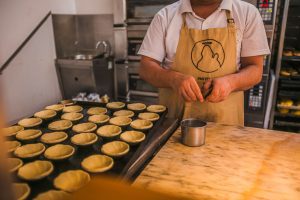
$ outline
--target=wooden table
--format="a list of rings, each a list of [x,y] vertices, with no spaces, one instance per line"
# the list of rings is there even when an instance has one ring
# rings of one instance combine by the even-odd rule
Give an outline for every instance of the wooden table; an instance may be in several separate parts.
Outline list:
[[[262,129],[232,126],[210,123],[207,128],[206,143],[203,147],[187,147],[180,143],[180,139],[181,131],[178,129],[145,169],[132,185],[179,196],[183,198],[200,199],[269,199],[273,200],[278,199],[300,199],[300,134],[296,134]]]

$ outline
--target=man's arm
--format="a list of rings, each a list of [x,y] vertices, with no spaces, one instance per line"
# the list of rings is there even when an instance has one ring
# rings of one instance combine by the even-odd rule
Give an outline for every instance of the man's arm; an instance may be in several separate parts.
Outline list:
[[[140,77],[154,86],[160,88],[171,88],[182,98],[187,101],[197,101],[197,99],[203,103],[203,98],[199,87],[196,81],[193,76],[188,76],[172,70],[168,70],[161,67],[161,63],[151,58],[144,56],[142,56],[140,69],[139,72]]]
[[[213,85],[213,90],[211,94],[207,99],[207,101],[216,103],[225,100],[231,92],[245,90],[249,89],[260,82],[262,78],[263,68],[263,60],[264,56],[253,56],[251,57],[241,57],[241,70],[236,73],[224,76],[225,77],[216,78],[212,80],[206,82],[204,88],[208,89],[212,83]]]

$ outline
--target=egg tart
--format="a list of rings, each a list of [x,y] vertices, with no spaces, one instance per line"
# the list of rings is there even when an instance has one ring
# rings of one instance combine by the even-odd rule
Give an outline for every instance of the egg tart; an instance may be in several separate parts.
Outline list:
[[[133,121],[132,122],[130,125],[132,128],[139,130],[147,130],[151,128],[152,128],[153,124],[152,122],[148,120],[138,119]]]
[[[103,124],[109,121],[110,117],[107,115],[91,115],[93,116],[89,116],[88,121],[94,123],[99,124]]]
[[[96,130],[97,129],[97,125],[93,123],[89,122],[85,123],[78,124],[73,126],[72,130],[75,132],[80,133],[92,132]]]
[[[146,109],[146,105],[142,103],[130,103],[132,104],[128,104],[127,107],[129,109],[135,111],[141,111],[145,109]]]
[[[125,103],[121,102],[109,102],[111,103],[107,103],[106,106],[107,108],[112,109],[121,109],[125,107]]]
[[[48,106],[44,109],[51,110],[53,110],[58,112],[62,110],[64,109],[62,108],[66,107],[62,104],[55,104],[53,105]]]
[[[76,112],[80,112],[84,109],[80,106],[76,105],[72,106],[68,106],[63,108],[63,112],[67,113]]]
[[[68,137],[67,133],[63,132],[52,132],[50,133],[46,133],[41,136],[41,140],[43,143],[50,144],[55,144],[65,141]]]
[[[34,115],[34,117],[40,118],[46,120],[52,118],[57,115],[56,111],[54,110],[41,110],[43,111],[36,112]]]
[[[8,152],[9,153],[10,153],[16,150],[17,148],[21,146],[21,143],[18,141],[7,141],[5,142]]]
[[[107,109],[102,107],[91,107],[93,108],[89,108],[87,112],[87,114],[92,115],[98,115],[107,113]]]
[[[24,130],[17,133],[16,137],[18,140],[25,141],[32,140],[37,138],[42,135],[42,132],[40,130],[36,129],[26,129],[28,130]]]
[[[85,186],[90,181],[90,177],[88,173],[83,171],[84,170],[69,170],[58,175],[54,180],[54,186],[58,189],[68,192],[74,192]]]
[[[296,110],[291,113],[292,114],[296,116],[300,116],[300,110]]]
[[[106,125],[101,127],[97,130],[97,134],[100,136],[105,137],[114,137],[120,134],[122,131],[121,127],[114,125]]]
[[[85,116],[81,113],[72,112],[70,113],[64,113],[61,117],[61,119],[65,120],[69,120],[73,122],[75,122],[80,120]]]
[[[129,110],[118,110],[120,111],[115,111],[113,114],[113,115],[118,117],[119,116],[129,117],[129,118],[134,116],[134,112]]]
[[[13,183],[13,187],[14,195],[17,200],[25,200],[29,195],[31,191],[31,190],[28,184],[24,183]]]
[[[79,133],[81,134],[77,134],[72,137],[71,140],[72,143],[79,146],[86,146],[94,144],[98,140],[98,136],[96,134],[92,133]]]
[[[18,123],[18,125],[22,126],[26,128],[29,128],[37,126],[41,124],[42,123],[42,119],[40,118],[27,118],[20,120]]]
[[[91,173],[99,173],[104,172],[109,170],[113,167],[114,163],[113,159],[110,157],[103,155],[92,155],[84,159],[81,163],[82,168],[87,171]]]
[[[125,126],[129,125],[132,121],[132,119],[124,116],[120,116],[118,117],[114,117],[109,120],[109,123],[113,125],[121,126]]]
[[[48,161],[37,160],[26,164],[19,168],[18,172],[18,176],[23,179],[31,181],[43,179],[44,178],[53,172],[54,168],[52,163]]]
[[[16,171],[23,165],[23,161],[21,159],[17,158],[7,158],[7,160],[9,171],[10,172],[12,173]]]
[[[157,113],[145,112],[144,113],[140,113],[138,116],[139,119],[148,120],[154,122],[152,121],[157,121],[160,117]]]
[[[126,131],[120,135],[120,139],[130,144],[137,144],[145,140],[146,137],[144,133],[139,131]]]
[[[73,124],[72,123],[70,120],[57,120],[59,121],[55,121],[51,123],[48,125],[48,129],[55,131],[61,131],[66,130],[72,127]]]
[[[72,100],[62,100],[60,103],[66,106],[70,106],[76,104],[74,103],[77,103]]]
[[[74,153],[75,151],[74,147],[73,147],[69,145],[57,144],[48,148],[47,149],[44,154],[45,157],[50,160],[62,160],[70,158]]]
[[[41,193],[34,198],[34,200],[62,200],[71,199],[71,195],[64,191],[56,190],[51,190]]]
[[[41,143],[37,143],[33,144],[28,144],[18,147],[14,152],[15,155],[20,158],[32,158],[37,156],[41,154],[45,151],[45,146]]]
[[[13,125],[15,126],[6,127],[8,128],[3,128],[2,131],[5,135],[6,136],[13,136],[15,135],[20,131],[24,130],[24,127],[17,125]]]
[[[114,141],[104,144],[101,148],[101,152],[109,156],[116,157],[120,157],[128,153],[130,149],[129,145],[127,143],[120,141]]]
[[[151,105],[147,107],[147,111],[149,112],[160,113],[164,112],[166,109],[166,107],[162,105]]]

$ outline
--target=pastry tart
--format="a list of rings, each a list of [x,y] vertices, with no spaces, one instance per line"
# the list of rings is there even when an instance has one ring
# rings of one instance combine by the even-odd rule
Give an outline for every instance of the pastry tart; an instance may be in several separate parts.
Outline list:
[[[128,117],[122,116],[118,116],[120,117],[114,117],[109,120],[109,123],[113,125],[121,126],[125,126],[129,125],[132,121],[132,119]]]
[[[56,111],[52,110],[41,110],[43,111],[36,112],[34,115],[34,117],[40,118],[45,120],[48,119],[49,119],[57,115]]]
[[[55,144],[65,141],[68,137],[68,135],[64,132],[52,132],[50,133],[46,133],[41,136],[41,140],[43,143],[50,144]]]
[[[300,50],[295,50],[293,53],[294,56],[300,56]]]
[[[15,126],[6,127],[8,128],[3,128],[2,130],[6,137],[7,136],[13,136],[15,135],[20,131],[24,130],[24,127],[17,125],[13,125]]]
[[[71,199],[71,195],[64,191],[56,190],[50,190],[45,192],[44,192],[35,197],[34,200],[62,200]]]
[[[79,146],[86,146],[94,144],[98,140],[98,136],[94,133],[79,133],[81,134],[77,134],[72,137],[71,140],[72,143]]]
[[[97,125],[93,123],[89,122],[85,123],[78,124],[73,126],[72,130],[75,132],[79,133],[83,133],[92,132],[96,130],[97,129]]]
[[[121,109],[125,107],[125,103],[121,102],[109,102],[111,103],[107,103],[106,106],[107,108],[112,109]]]
[[[164,112],[166,109],[166,107],[162,105],[151,105],[147,107],[147,111],[149,112],[160,113]]]
[[[104,172],[109,170],[113,167],[114,163],[113,159],[112,158],[105,155],[92,155],[84,159],[81,163],[82,168],[87,171],[91,173],[99,173]]]
[[[126,131],[120,135],[120,139],[130,144],[137,144],[145,140],[145,134],[139,131]]]
[[[145,109],[146,109],[146,105],[142,103],[130,103],[132,104],[128,104],[127,107],[129,109],[135,111],[141,111]]]
[[[69,120],[73,122],[81,120],[84,116],[82,113],[70,112],[72,113],[64,113],[61,117],[61,119],[65,120]]]
[[[68,106],[63,108],[63,112],[67,113],[76,112],[80,112],[84,109],[80,106],[76,105],[72,106]]]
[[[98,124],[102,124],[108,122],[110,118],[108,115],[91,115],[93,116],[89,116],[88,121],[94,123]]]
[[[48,161],[36,160],[38,161],[31,162],[26,164],[19,168],[18,172],[18,176],[22,179],[31,181],[43,179],[44,178],[53,172],[54,168],[52,163]]]
[[[37,156],[41,154],[45,151],[45,146],[41,143],[37,143],[33,144],[28,144],[18,147],[14,152],[15,155],[20,158],[32,158]]]
[[[5,142],[8,152],[9,153],[10,153],[16,150],[17,148],[21,146],[21,143],[18,141],[7,141]]]
[[[37,138],[42,135],[42,132],[40,130],[36,129],[26,129],[28,130],[24,130],[17,133],[16,137],[18,140],[25,141],[32,140]]]
[[[12,173],[16,171],[23,165],[23,161],[21,159],[17,158],[7,158],[7,160],[9,171],[10,172]]]
[[[152,128],[153,124],[152,122],[148,120],[138,119],[136,120],[135,120],[129,125],[133,128],[139,130],[147,130],[151,128]]]
[[[72,100],[63,100],[60,102],[62,105],[69,106],[73,105],[76,103]]]
[[[102,107],[91,107],[93,108],[89,108],[87,112],[87,114],[92,115],[98,115],[107,113],[107,109]]]
[[[101,127],[97,130],[97,134],[100,136],[105,137],[114,137],[120,134],[122,131],[121,127],[114,125],[106,125]]]
[[[101,152],[109,156],[116,157],[120,157],[128,153],[130,149],[129,145],[127,143],[120,141],[114,141],[104,144],[101,148]]]
[[[20,120],[18,123],[18,125],[22,126],[26,128],[29,128],[37,126],[41,124],[42,123],[42,119],[40,118],[27,118]]]
[[[121,110],[114,112],[113,115],[118,117],[119,116],[129,117],[129,118],[134,116],[134,112],[129,110]]]
[[[58,189],[68,192],[74,192],[85,186],[90,181],[90,177],[89,174],[81,170],[69,170],[58,175],[54,180],[54,186]]]
[[[59,121],[55,121],[51,123],[48,125],[48,129],[55,131],[61,131],[66,130],[72,127],[73,124],[72,123],[70,120],[57,120]]]
[[[160,117],[157,113],[145,112],[144,113],[140,113],[138,116],[139,119],[148,120],[154,122],[152,121],[157,121]]]
[[[283,50],[283,56],[293,56],[293,51],[291,50]]]
[[[55,104],[53,105],[48,106],[44,109],[51,110],[53,110],[58,112],[59,111],[64,110],[62,109],[66,106],[62,104]]]
[[[73,147],[69,145],[57,144],[55,145],[50,147],[45,151],[44,155],[47,159],[52,160],[62,160],[70,158],[74,153],[75,151],[74,147]]]
[[[13,183],[13,187],[14,195],[17,200],[25,200],[29,195],[31,191],[31,190],[28,184],[24,183]]]

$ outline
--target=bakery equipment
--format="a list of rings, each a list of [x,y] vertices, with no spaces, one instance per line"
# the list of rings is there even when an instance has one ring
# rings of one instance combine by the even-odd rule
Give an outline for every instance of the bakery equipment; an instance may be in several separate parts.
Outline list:
[[[205,144],[206,128],[207,123],[197,119],[189,118],[191,119],[186,119],[181,122],[182,142],[184,145],[192,147],[196,147],[201,146]]]
[[[300,13],[300,5],[299,1],[293,0],[287,0],[282,2],[281,6],[282,8],[282,17],[279,24],[280,30],[280,34],[278,34],[278,47],[275,74],[276,79],[275,84],[274,94],[272,98],[273,99],[270,128],[280,130],[295,132],[300,132],[299,114],[298,114],[300,98],[300,67],[300,58],[298,53],[300,49],[300,39],[299,41],[300,31],[299,21]],[[293,105],[285,106],[281,104],[285,101],[293,102]]]
[[[169,119],[165,118],[167,111],[160,114],[160,119],[156,121],[151,129],[144,132],[146,137],[141,143],[130,146],[130,151],[125,156],[118,158],[114,158],[114,167],[101,175],[114,175],[128,180],[133,181],[140,172],[146,165],[147,163],[161,147],[178,126],[177,119]],[[54,171],[47,178],[37,181],[29,181],[28,183],[31,189],[31,193],[28,199],[33,199],[38,194],[53,188],[53,180],[61,173],[70,170],[82,169],[81,162],[85,158],[94,154],[101,154],[101,147],[106,144],[114,140],[120,141],[121,140],[118,136],[112,139],[98,136],[99,140],[93,145],[84,147],[71,143],[71,137],[77,134],[71,129],[65,131],[68,135],[68,139],[64,140],[61,144],[74,146],[75,152],[70,158],[59,161],[51,161],[54,166]],[[106,104],[93,102],[76,102],[76,105],[83,107],[83,111],[81,113],[85,116],[76,123],[83,123],[88,122],[88,116],[87,111],[89,108],[97,106],[106,107]],[[54,119],[48,121],[44,121],[43,124],[35,128],[40,129],[43,133],[50,132],[53,132],[48,129],[48,124],[54,121],[59,120],[62,114],[60,111]],[[109,109],[107,114],[112,117],[115,110]],[[35,158],[41,160],[48,160],[42,155]],[[122,131],[131,130],[130,126],[122,128]],[[15,136],[9,136],[8,140],[15,140]],[[25,164],[33,160],[28,160],[22,159]],[[135,112],[133,119],[136,119],[138,112]],[[50,144],[43,143],[47,148],[51,146]],[[98,128],[102,126],[107,124],[98,124]],[[44,142],[37,138],[37,142]],[[17,181],[24,181],[16,177]],[[14,157],[12,153],[9,157]],[[23,140],[19,142],[23,144]],[[93,176],[97,176],[97,174],[93,174]],[[17,171],[13,173],[16,175]]]

